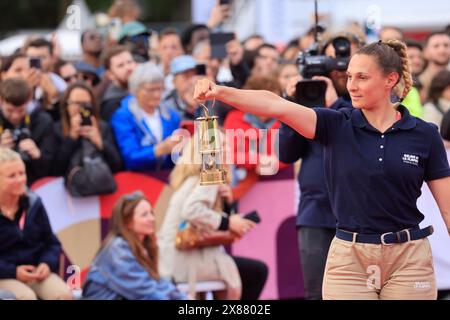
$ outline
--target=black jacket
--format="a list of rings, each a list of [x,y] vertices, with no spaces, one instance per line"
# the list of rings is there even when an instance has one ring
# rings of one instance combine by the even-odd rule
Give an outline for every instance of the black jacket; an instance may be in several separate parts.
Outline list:
[[[75,157],[80,158],[79,155],[82,151],[82,139],[74,140],[70,137],[63,137],[61,123],[56,123],[54,127],[58,152],[55,158],[53,172],[54,175],[59,176],[65,176],[74,166],[79,164],[74,164]],[[103,142],[103,148],[101,154],[113,173],[120,171],[122,168],[122,160],[116,146],[115,140],[110,127],[106,122],[99,120],[100,130]]]
[[[33,160],[22,157],[25,163],[26,167],[28,183],[30,185],[40,178],[49,176],[51,169],[52,163],[56,149],[55,146],[55,138],[53,130],[53,122],[50,116],[46,113],[38,109],[31,113],[30,118],[29,130],[31,135],[31,139],[35,142],[41,153],[41,158],[37,160]],[[7,120],[4,117],[0,110],[0,123],[5,131],[7,129],[12,131],[16,128]],[[20,127],[21,128],[25,128],[25,120]]]
[[[14,222],[0,214],[0,279],[16,279],[16,266],[25,265],[32,265],[36,266],[42,263],[47,263],[52,272],[58,273],[59,261],[61,253],[61,246],[59,241],[53,232],[48,218],[46,210],[38,196],[32,192],[28,192],[26,197],[21,198],[20,209],[16,215]],[[25,221],[23,231],[19,227],[19,220],[24,211],[25,213]]]
[[[100,113],[100,118],[108,123],[115,112],[121,105],[121,101],[130,94],[128,90],[121,88],[117,87],[113,82],[107,88],[101,100]]]

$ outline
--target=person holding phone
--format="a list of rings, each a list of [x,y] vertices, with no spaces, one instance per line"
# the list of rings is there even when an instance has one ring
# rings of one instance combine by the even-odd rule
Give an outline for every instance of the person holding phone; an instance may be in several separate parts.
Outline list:
[[[361,48],[352,56],[347,71],[347,88],[351,96],[353,108],[339,111],[322,108],[309,108],[287,101],[270,92],[233,89],[219,86],[205,79],[198,82],[194,97],[199,100],[214,99],[221,100],[243,111],[269,117],[276,117],[308,139],[313,139],[324,145],[325,179],[332,209],[337,219],[336,235],[331,244],[325,269],[323,292],[323,299],[436,299],[437,294],[431,250],[427,237],[434,232],[432,227],[421,228],[419,224],[425,217],[418,209],[417,204],[423,182],[427,183],[438,205],[450,235],[450,168],[442,140],[436,127],[410,115],[407,109],[400,103],[394,104],[390,100],[393,90],[399,90],[401,100],[407,95],[412,85],[405,43],[394,41],[372,43]]]
[[[175,245],[177,231],[181,223],[187,221],[194,226],[206,231],[220,230],[224,231],[228,230],[236,234],[237,238],[244,238],[257,224],[251,220],[257,218],[257,214],[250,214],[250,219],[244,219],[239,213],[227,216],[224,211],[224,205],[233,203],[233,196],[229,182],[223,185],[201,186],[199,181],[201,163],[195,141],[199,138],[195,133],[182,150],[182,154],[170,176],[170,184],[174,191],[172,196],[162,225],[158,233],[158,244],[160,251],[160,273],[166,277],[171,277],[177,282],[188,282],[192,288],[196,281],[215,280],[223,280],[227,286],[225,290],[216,294],[216,299],[239,300],[257,300],[264,287],[268,273],[267,264],[258,260],[241,257],[230,256],[221,246],[214,246],[202,248],[197,248],[185,251],[177,249]]]
[[[73,167],[80,165],[83,152],[89,151],[89,154],[100,154],[102,158],[109,166],[112,172],[118,172],[122,167],[122,163],[120,155],[116,147],[114,138],[109,124],[99,119],[96,113],[96,101],[91,88],[83,82],[77,82],[69,86],[62,99],[60,108],[61,116],[61,121],[56,123],[54,127],[58,149],[54,162],[54,174],[62,176],[66,176],[71,171]]]
[[[67,87],[66,82],[59,76],[53,72],[55,63],[56,61],[54,45],[48,40],[41,38],[33,40],[26,44],[23,50],[30,59],[30,68],[38,74],[40,79],[39,84],[36,88],[34,95],[35,99],[40,102],[41,106],[51,115],[54,120],[59,120],[59,113],[58,104],[60,97]]]
[[[221,25],[228,19],[231,14],[231,0],[216,0],[216,4],[211,11],[208,21],[207,25],[210,30],[219,29],[220,29]]]
[[[38,67],[42,67],[42,62],[40,58],[35,58],[31,59],[26,55],[22,53],[16,53],[3,59],[1,69],[1,81],[12,78],[23,78],[33,90],[33,95],[28,107],[29,112],[39,109],[43,109],[49,112],[53,119],[57,119],[58,115],[53,110],[50,112],[44,107],[49,106],[45,103],[49,100],[43,99],[46,97],[56,98],[58,95],[58,91],[48,74],[43,72],[42,69],[38,69]]]

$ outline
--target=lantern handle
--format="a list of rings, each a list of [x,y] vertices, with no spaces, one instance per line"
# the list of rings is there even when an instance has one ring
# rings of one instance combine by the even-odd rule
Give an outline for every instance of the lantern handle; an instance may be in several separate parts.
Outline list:
[[[208,109],[205,104],[203,104],[203,103],[199,105],[203,108],[205,115],[206,118],[209,118],[209,113]],[[211,108],[213,109],[216,101],[216,100],[214,97]]]

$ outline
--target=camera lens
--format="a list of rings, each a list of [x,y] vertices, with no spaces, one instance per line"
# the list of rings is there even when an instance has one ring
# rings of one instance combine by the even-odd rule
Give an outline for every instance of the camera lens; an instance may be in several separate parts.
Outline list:
[[[336,56],[337,57],[349,57],[350,55],[350,42],[347,38],[343,37],[336,37],[332,42],[333,47],[335,48]]]

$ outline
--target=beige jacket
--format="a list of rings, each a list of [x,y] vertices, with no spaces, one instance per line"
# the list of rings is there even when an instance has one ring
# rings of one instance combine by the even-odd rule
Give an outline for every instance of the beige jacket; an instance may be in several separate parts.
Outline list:
[[[429,102],[424,105],[424,113],[423,120],[434,123],[435,124],[440,128],[443,117],[443,115],[437,108],[434,103],[430,102]],[[443,109],[444,113],[450,110],[450,101],[446,100],[447,99],[440,98],[439,101],[439,106]]]
[[[177,229],[181,222],[187,220],[191,223],[204,228],[218,229],[221,221],[221,213],[214,209],[217,204],[218,186],[200,186],[198,177],[193,176],[187,179],[183,184],[172,196],[162,225],[158,233],[158,243],[160,255],[159,262],[159,269],[161,276],[172,278],[177,282],[188,282],[192,294],[197,280],[223,280],[227,286],[226,299],[239,299],[241,295],[241,281],[237,267],[233,259],[220,247],[212,247],[187,251],[180,251],[175,248],[175,241]]]

